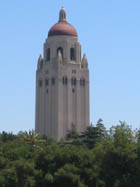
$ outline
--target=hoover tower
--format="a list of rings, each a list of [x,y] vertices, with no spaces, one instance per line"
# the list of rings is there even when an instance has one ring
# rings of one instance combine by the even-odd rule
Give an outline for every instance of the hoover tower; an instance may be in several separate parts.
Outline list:
[[[75,127],[77,132],[83,132],[89,125],[89,76],[88,63],[85,53],[81,60],[81,45],[79,41],[77,32],[73,26],[67,22],[65,9],[61,8],[59,15],[59,22],[52,26],[48,33],[48,37],[44,44],[44,49],[43,56],[39,56],[36,74],[36,101],[35,128],[36,132],[42,135],[46,135],[56,140],[61,140],[59,139],[64,138],[68,130],[70,130],[73,124]]]

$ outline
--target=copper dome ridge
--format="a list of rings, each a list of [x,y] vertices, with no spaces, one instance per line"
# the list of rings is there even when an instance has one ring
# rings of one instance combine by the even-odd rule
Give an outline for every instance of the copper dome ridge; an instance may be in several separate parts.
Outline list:
[[[64,8],[62,7],[61,11],[60,9],[59,18],[59,22],[52,26],[48,34],[48,37],[53,36],[61,35],[65,35],[77,37],[78,36],[77,33],[76,29],[70,24],[66,21],[66,13]]]

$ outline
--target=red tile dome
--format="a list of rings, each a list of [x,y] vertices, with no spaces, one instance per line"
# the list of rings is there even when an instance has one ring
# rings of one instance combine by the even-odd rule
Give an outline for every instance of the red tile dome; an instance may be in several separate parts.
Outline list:
[[[49,32],[48,35],[49,36],[64,35],[74,36],[77,37],[77,32],[73,26],[67,22],[66,21],[63,21],[59,22],[53,26],[52,27]]]
[[[53,36],[61,35],[65,35],[77,37],[78,36],[77,33],[76,29],[70,24],[66,21],[66,12],[64,8],[62,7],[61,11],[60,9],[59,18],[59,22],[54,25],[53,25],[48,34],[48,37]]]

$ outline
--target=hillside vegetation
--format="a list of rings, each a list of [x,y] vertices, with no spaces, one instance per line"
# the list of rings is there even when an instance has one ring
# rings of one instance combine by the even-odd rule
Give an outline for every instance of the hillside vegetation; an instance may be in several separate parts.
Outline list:
[[[123,122],[111,128],[107,131],[104,126],[102,120],[100,119],[95,126],[90,126],[85,132],[80,135],[76,133],[76,130],[73,125],[72,130],[68,132],[66,139],[56,142],[45,137],[39,137],[34,131],[26,132],[21,132],[15,136],[11,133],[2,132],[0,135],[0,187],[140,187],[140,130],[132,130],[130,126]]]

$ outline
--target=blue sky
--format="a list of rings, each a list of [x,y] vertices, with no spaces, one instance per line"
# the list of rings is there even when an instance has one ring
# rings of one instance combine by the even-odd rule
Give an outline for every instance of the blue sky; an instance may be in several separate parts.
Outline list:
[[[102,118],[107,129],[113,125],[118,124],[119,120],[124,120],[134,128],[140,128],[140,0],[88,0],[84,1],[78,0],[53,0],[49,1],[45,0],[28,1],[26,0],[22,1],[16,0],[10,1],[6,0],[0,2],[0,86],[0,131],[7,131],[16,133],[21,130],[25,130],[34,129],[35,107],[35,74],[38,56],[43,50],[43,44],[47,36],[49,30],[52,25],[57,22],[59,10],[63,4],[67,12],[67,19],[77,30],[82,47],[82,52],[87,54],[90,72],[90,118],[94,125],[98,119]]]

